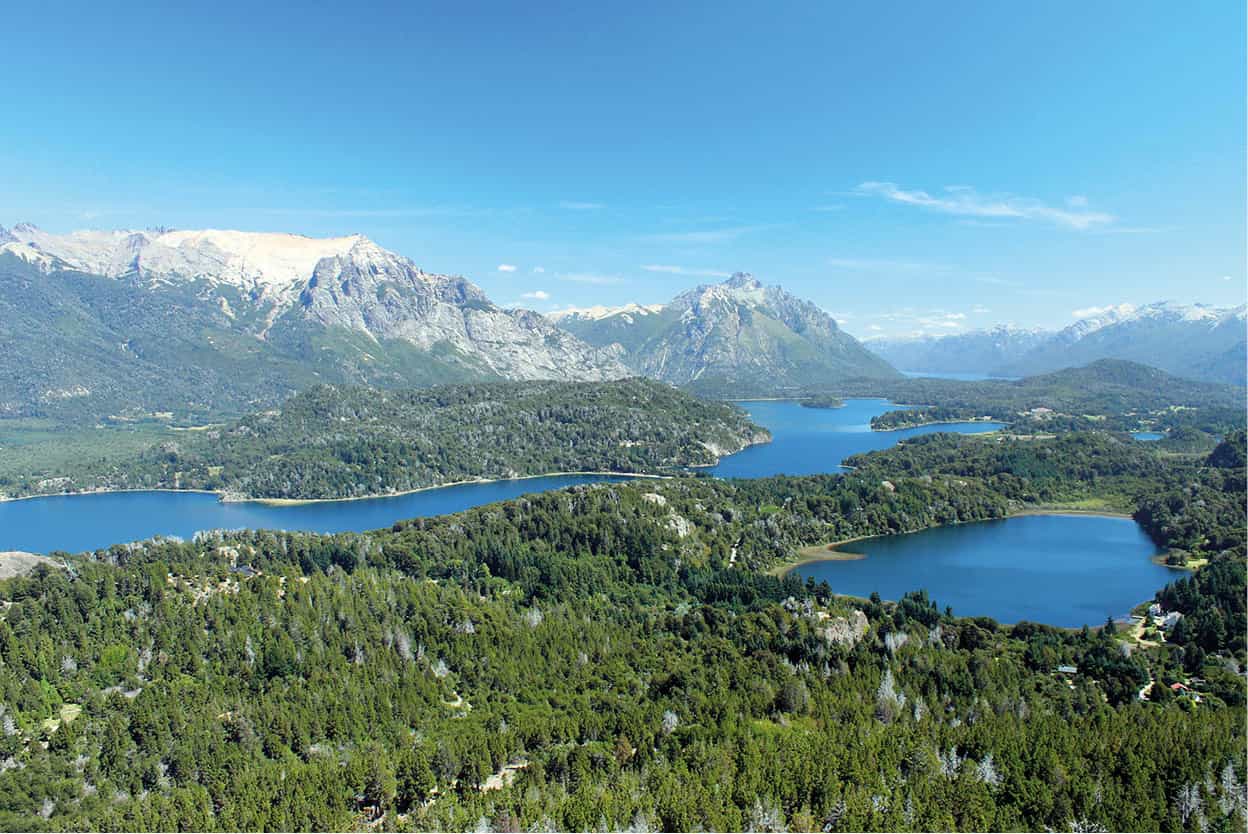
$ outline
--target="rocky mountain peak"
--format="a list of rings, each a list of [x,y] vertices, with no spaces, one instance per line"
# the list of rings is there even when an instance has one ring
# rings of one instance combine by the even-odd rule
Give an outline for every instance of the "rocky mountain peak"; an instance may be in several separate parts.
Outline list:
[[[16,256],[55,281],[62,269],[119,280],[102,292],[133,295],[132,304],[151,312],[177,307],[180,315],[196,322],[193,333],[205,322],[229,329],[235,337],[262,343],[264,355],[316,366],[323,377],[405,384],[425,379],[610,379],[629,375],[612,352],[593,348],[532,312],[500,309],[479,288],[461,276],[426,273],[409,259],[359,234],[320,238],[294,234],[213,229],[82,231],[56,235],[23,223],[7,233],[14,239],[0,244],[0,251]]]
[[[722,284],[731,289],[741,289],[754,290],[763,288],[762,283],[754,277],[751,273],[741,272],[736,272]]]
[[[558,318],[560,325],[591,344],[603,347],[618,346],[626,363],[639,373],[677,384],[692,384],[710,392],[728,391],[770,395],[798,390],[803,386],[859,376],[893,376],[897,372],[842,331],[824,310],[775,286],[766,286],[749,273],[737,273],[721,283],[702,285],[682,293],[658,311],[648,315],[571,315]]]

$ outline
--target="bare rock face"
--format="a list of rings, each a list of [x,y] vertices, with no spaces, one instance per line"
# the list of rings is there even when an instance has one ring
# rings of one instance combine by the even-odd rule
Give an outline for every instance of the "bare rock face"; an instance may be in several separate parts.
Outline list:
[[[22,575],[32,571],[41,564],[51,567],[59,567],[59,563],[44,556],[21,551],[0,551],[0,580]]]
[[[869,626],[867,618],[861,610],[855,610],[849,616],[830,619],[822,630],[822,634],[828,645],[835,645],[851,647],[861,640],[867,633]]]
[[[327,327],[339,327],[364,333],[377,340],[401,340],[423,351],[448,350],[480,362],[493,375],[514,379],[603,380],[628,376],[628,370],[607,351],[595,349],[562,331],[537,314],[527,310],[505,310],[494,305],[480,289],[463,278],[425,273],[405,258],[385,250],[363,238],[347,254],[321,259],[299,296],[300,311],[306,319]]]

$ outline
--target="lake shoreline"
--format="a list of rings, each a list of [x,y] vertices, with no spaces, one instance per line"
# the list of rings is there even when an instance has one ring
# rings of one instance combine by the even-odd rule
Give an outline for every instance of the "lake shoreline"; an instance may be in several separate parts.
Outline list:
[[[596,476],[638,479],[666,480],[677,476],[649,473],[622,472],[612,471],[560,471],[508,478],[475,478],[416,488],[404,491],[337,498],[247,498],[236,501],[223,501],[223,503],[251,503],[269,506],[295,506],[311,504],[330,503],[396,498],[408,495],[460,486],[477,485],[539,479],[553,477],[584,476]]]
[[[1058,516],[1087,516],[1126,519],[1134,520],[1132,514],[1111,510],[1097,510],[1073,508],[1068,509],[1060,508],[1030,508],[1010,513],[1007,518],[1043,515]]]
[[[1009,422],[992,418],[985,419],[981,418],[965,418],[967,419],[935,420],[902,424],[885,428],[876,428],[873,424],[870,430],[880,432],[889,432],[943,425],[974,424],[994,423],[1000,424],[1000,428],[991,431],[979,432],[967,436],[990,436],[998,433],[1008,428]],[[919,406],[906,406],[913,409]]]
[[[220,503],[231,504],[259,504],[267,506],[293,506],[318,503],[330,503],[395,498],[423,492],[467,485],[498,483],[554,477],[581,476],[595,476],[665,480],[676,476],[662,474],[607,471],[561,471],[506,478],[487,478],[469,479],[426,486],[403,491],[334,498],[311,498],[303,499],[248,497],[236,499],[228,498],[228,492],[194,488],[149,487],[102,489],[91,489],[20,496],[10,496],[0,497],[0,503],[14,502],[45,498],[137,493],[164,493],[216,495]]]
[[[85,496],[105,494],[120,494],[153,492],[170,493],[204,494],[222,496],[221,492],[213,490],[190,488],[153,487],[135,487],[131,488],[100,488],[14,496],[6,496],[0,497],[0,504],[46,498]]]
[[[799,549],[797,557],[765,570],[765,574],[782,578],[797,568],[814,562],[831,561],[855,561],[868,558],[868,554],[837,551],[837,548],[876,536],[862,535],[824,544],[811,545]]]

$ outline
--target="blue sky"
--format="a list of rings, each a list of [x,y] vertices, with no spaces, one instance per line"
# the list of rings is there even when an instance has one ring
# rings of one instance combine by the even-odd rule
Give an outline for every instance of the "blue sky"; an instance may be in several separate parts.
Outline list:
[[[29,220],[54,231],[161,225],[291,231],[313,235],[362,232],[431,270],[466,274],[498,301],[538,308],[660,301],[720,274],[742,269],[816,301],[859,337],[916,331],[949,332],[1002,322],[1062,327],[1077,309],[1167,299],[1229,305],[1245,301],[1245,12],[1243,3],[710,3],[356,4],[339,7],[221,2],[171,14],[165,4],[21,4],[7,11],[0,71],[8,90],[0,125],[0,224]]]

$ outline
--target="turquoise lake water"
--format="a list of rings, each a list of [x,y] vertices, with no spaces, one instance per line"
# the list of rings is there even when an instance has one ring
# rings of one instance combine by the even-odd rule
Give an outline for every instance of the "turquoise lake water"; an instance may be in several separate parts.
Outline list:
[[[1125,619],[1132,607],[1184,574],[1151,561],[1161,551],[1132,519],[1070,515],[1036,515],[936,528],[909,534],[871,538],[847,544],[841,550],[867,555],[861,560],[809,562],[794,569],[797,575],[827,581],[836,593],[865,597],[877,591],[883,599],[898,599],[908,591],[923,588],[942,608],[950,605],[958,616],[990,616],[1005,624],[1026,620],[1067,627],[1103,625],[1107,617]]]

